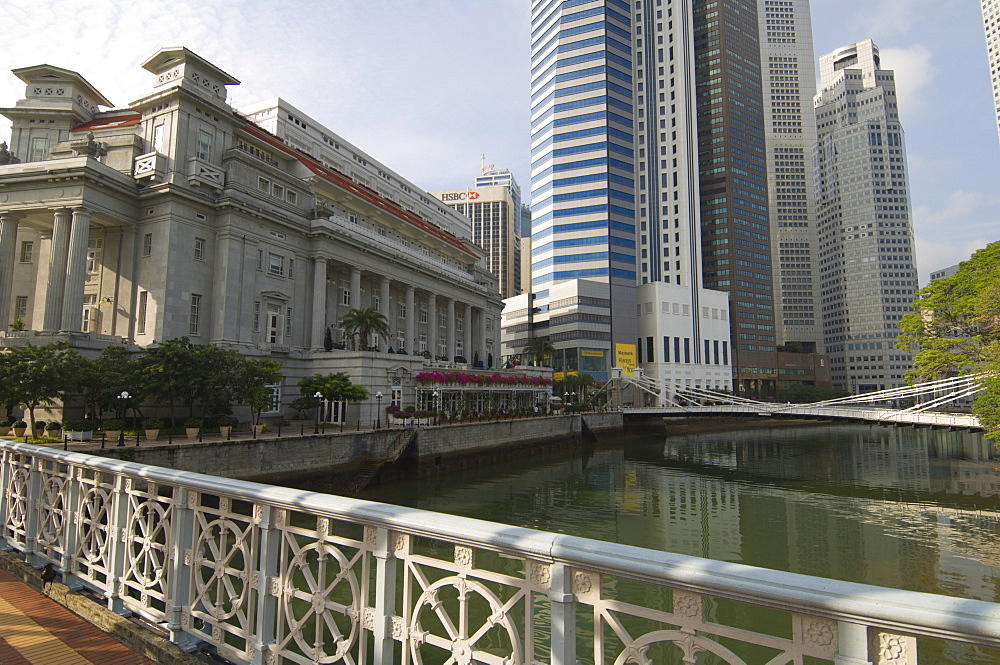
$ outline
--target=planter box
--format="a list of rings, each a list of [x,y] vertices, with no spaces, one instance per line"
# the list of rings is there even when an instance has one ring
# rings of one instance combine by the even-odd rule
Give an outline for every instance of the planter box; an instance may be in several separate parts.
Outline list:
[[[159,429],[146,429],[145,432],[146,439],[150,441],[155,441],[158,437],[159,433]]]
[[[6,436],[10,434],[11,428],[12,427],[8,426],[4,425],[5,426],[0,426],[0,436]]]
[[[201,428],[185,428],[186,435],[189,440],[193,440],[197,442],[200,429]]]
[[[223,438],[229,438],[232,428],[231,426],[220,426],[219,428],[220,432],[220,436]]]
[[[61,430],[45,430],[45,436],[55,438],[61,438]]]
[[[69,440],[78,441],[88,441],[92,440],[93,435],[93,431],[66,431],[66,435]]]
[[[28,428],[20,427],[16,427],[18,428],[13,428],[13,432],[15,437],[19,437],[24,436],[25,432]]]

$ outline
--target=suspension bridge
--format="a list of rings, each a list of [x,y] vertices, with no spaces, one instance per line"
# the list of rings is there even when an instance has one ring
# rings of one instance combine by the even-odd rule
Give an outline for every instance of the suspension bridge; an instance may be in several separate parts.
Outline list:
[[[967,407],[971,399],[982,390],[980,374],[961,376],[805,404],[764,402],[699,387],[680,387],[670,382],[661,382],[636,370],[631,377],[617,370],[603,390],[632,388],[648,396],[645,400],[653,405],[628,407],[625,413],[669,416],[754,414],[765,418],[770,416],[844,420],[925,427],[978,430],[983,429],[977,417],[972,414],[948,410],[961,406]]]

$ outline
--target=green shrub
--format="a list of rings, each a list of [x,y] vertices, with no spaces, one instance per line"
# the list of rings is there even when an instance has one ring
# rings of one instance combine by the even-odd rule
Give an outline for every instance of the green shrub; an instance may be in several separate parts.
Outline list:
[[[147,430],[160,429],[164,428],[164,421],[159,418],[147,418],[142,421],[143,429]]]
[[[104,419],[103,426],[104,431],[119,431],[124,428],[123,421],[119,419],[113,419]]]
[[[84,419],[85,420],[70,420],[65,422],[65,429],[68,431],[93,431],[94,427],[92,421]]]
[[[62,429],[62,424],[58,421],[51,421],[45,425],[44,429],[47,431],[56,431]]]
[[[13,422],[11,426],[14,428],[25,428],[27,427],[27,423],[22,420],[18,420]]]
[[[46,425],[45,421],[40,420],[36,420],[34,426],[35,430],[44,430]]]
[[[184,428],[199,428],[203,427],[204,423],[203,418],[189,418],[184,421]]]

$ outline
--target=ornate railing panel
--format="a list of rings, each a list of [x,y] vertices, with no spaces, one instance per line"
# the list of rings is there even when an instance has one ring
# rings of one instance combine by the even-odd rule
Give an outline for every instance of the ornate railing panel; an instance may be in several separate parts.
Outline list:
[[[103,595],[112,609],[136,614],[166,627],[172,640],[187,649],[205,642],[234,663],[428,665],[435,663],[515,665],[539,663],[617,665],[663,662],[781,665],[825,662],[916,664],[918,637],[939,638],[980,650],[1000,647],[999,604],[874,587],[682,556],[358,500],[231,480],[7,442],[0,444],[0,544],[23,552],[32,564],[56,564],[67,578]]]

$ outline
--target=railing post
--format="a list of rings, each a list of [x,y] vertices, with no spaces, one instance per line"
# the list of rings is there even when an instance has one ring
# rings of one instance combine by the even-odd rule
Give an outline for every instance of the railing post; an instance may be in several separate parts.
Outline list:
[[[124,587],[125,560],[126,556],[129,498],[128,493],[131,488],[131,480],[119,472],[115,477],[115,486],[112,507],[108,529],[111,551],[109,562],[109,578],[105,592],[108,608],[117,614],[127,615],[129,611],[125,610],[121,592]]]
[[[868,631],[867,626],[843,621],[838,621],[838,647],[834,661],[834,665],[872,665],[868,658]]]
[[[191,568],[195,512],[191,504],[197,501],[198,493],[185,488],[175,488],[174,514],[172,523],[174,548],[171,553],[172,575],[168,582],[169,599],[165,612],[170,641],[189,654],[196,649],[200,640],[185,631],[185,613],[190,611]]]
[[[73,562],[77,549],[81,496],[79,478],[81,474],[81,468],[71,465],[67,465],[67,486],[64,507],[64,534],[62,535],[63,551],[60,563],[62,570],[62,581],[64,585],[74,590],[78,590],[84,586],[73,573]]]
[[[9,507],[8,490],[11,478],[14,454],[8,450],[4,450],[0,452],[0,525],[6,525],[9,511]],[[4,529],[0,529],[0,551],[10,551],[12,547],[9,541],[3,537]]]
[[[45,565],[34,552],[37,541],[38,526],[39,522],[38,516],[41,496],[41,472],[40,467],[42,460],[38,457],[33,455],[31,459],[25,508],[26,512],[25,529],[25,547],[24,552],[26,563],[37,568]]]
[[[376,564],[375,615],[373,628],[374,644],[373,662],[382,665],[392,665],[394,656],[391,621],[396,611],[397,560],[392,548],[391,534],[388,528],[380,527],[376,529],[375,547],[373,553]]]
[[[268,652],[276,641],[278,596],[271,592],[271,580],[279,577],[281,538],[281,532],[276,523],[280,509],[262,504],[254,507],[255,515],[259,515],[259,570],[250,573],[257,576],[257,615],[252,646],[254,665],[264,665],[269,662],[281,662],[276,653],[273,661],[268,659]]]
[[[567,564],[552,564],[551,569],[551,583],[549,593],[551,625],[551,665],[576,665],[576,616],[575,597],[573,591],[573,571]]]

